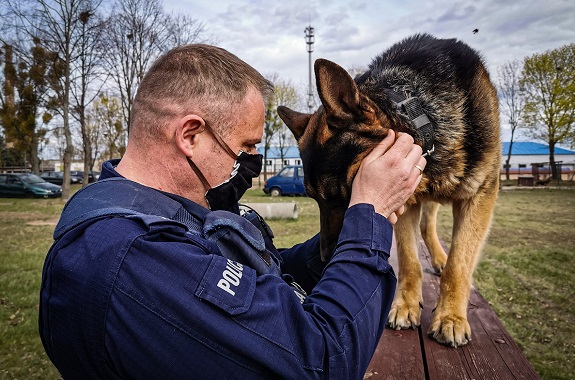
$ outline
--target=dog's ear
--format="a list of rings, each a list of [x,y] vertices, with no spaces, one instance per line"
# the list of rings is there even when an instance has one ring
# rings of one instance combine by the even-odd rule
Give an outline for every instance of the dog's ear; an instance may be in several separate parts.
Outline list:
[[[340,66],[330,61],[323,59],[317,59],[314,66],[316,78],[316,82],[319,96],[326,111],[328,122],[332,127],[345,127],[353,124],[357,116],[361,116],[361,112],[366,112],[360,108],[360,93],[352,77]]]
[[[284,122],[294,135],[297,141],[298,141],[304,133],[310,119],[311,115],[309,114],[301,113],[290,109],[284,106],[279,106],[277,109],[278,114]]]

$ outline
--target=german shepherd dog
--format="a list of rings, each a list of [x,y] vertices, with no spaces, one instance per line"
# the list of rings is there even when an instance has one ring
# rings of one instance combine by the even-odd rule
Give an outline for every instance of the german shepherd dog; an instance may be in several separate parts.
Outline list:
[[[440,294],[429,333],[438,342],[456,347],[467,344],[471,337],[467,309],[473,272],[491,225],[492,214],[498,193],[501,151],[497,94],[479,55],[467,45],[454,39],[437,39],[427,34],[419,34],[399,42],[374,59],[366,72],[352,79],[348,73],[335,63],[320,58],[314,63],[317,87],[322,106],[312,115],[297,112],[282,106],[278,107],[278,113],[297,139],[303,162],[307,194],[318,202],[320,213],[320,242],[322,259],[328,260],[334,249],[350,199],[352,181],[364,157],[385,137],[390,129],[411,134],[423,148],[427,163],[420,183],[394,227],[399,263],[398,286],[387,322],[394,329],[414,328],[420,324],[420,305],[422,301],[422,268],[418,259],[417,230],[418,225],[431,256],[434,270],[441,275]],[[436,216],[440,204],[452,203],[453,217],[452,245],[448,256],[441,246],[436,233]]]

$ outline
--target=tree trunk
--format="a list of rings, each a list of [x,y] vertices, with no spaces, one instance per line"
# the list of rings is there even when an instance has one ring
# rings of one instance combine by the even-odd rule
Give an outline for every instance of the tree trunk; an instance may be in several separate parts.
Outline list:
[[[550,166],[553,180],[560,180],[560,174],[558,170],[557,166],[555,162],[554,152],[555,142],[550,140],[549,144],[549,148],[550,154],[549,158],[550,160]]]
[[[70,176],[71,164],[74,150],[73,146],[71,130],[70,131],[69,114],[70,84],[70,45],[69,40],[66,43],[65,76],[64,96],[63,103],[63,123],[66,146],[64,152],[63,160],[64,166],[63,173],[62,196],[62,201],[67,201],[70,197]]]
[[[38,176],[40,172],[39,167],[38,146],[38,137],[35,132],[32,135],[31,148],[31,160],[32,172]]]
[[[510,160],[512,153],[513,139],[514,133],[514,129],[512,125],[511,135],[508,152],[507,156],[505,172],[506,172],[506,180],[509,180],[510,178],[509,172],[510,168]]]
[[[267,162],[268,146],[265,146],[264,149],[264,163],[263,167],[264,175],[264,182],[267,181]]]

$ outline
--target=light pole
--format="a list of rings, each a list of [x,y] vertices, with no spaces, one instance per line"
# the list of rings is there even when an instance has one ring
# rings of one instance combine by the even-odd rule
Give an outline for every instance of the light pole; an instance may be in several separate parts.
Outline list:
[[[313,94],[312,77],[312,53],[314,49],[313,45],[315,40],[314,33],[314,28],[310,25],[304,29],[305,34],[305,38],[307,47],[307,51],[309,54],[309,79],[308,102],[308,107],[311,114],[313,112],[314,102]]]

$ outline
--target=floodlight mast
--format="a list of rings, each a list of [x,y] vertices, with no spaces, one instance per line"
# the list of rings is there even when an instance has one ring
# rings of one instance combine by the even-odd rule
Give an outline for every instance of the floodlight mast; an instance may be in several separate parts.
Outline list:
[[[312,81],[312,53],[314,50],[314,44],[315,40],[314,33],[314,28],[310,25],[304,29],[305,34],[305,38],[307,47],[307,51],[309,54],[309,81],[308,100],[308,104],[309,112],[312,113],[314,106],[313,88]]]

